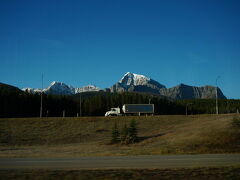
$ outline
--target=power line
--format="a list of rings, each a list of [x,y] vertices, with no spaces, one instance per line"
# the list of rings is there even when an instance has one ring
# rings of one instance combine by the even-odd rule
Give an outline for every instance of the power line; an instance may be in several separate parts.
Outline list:
[[[80,107],[79,111],[81,111],[79,113],[81,114],[79,114],[81,118],[82,114],[82,110],[81,103],[82,105],[81,100],[82,102],[81,97],[81,91],[79,94],[80,98],[79,99],[80,103],[79,101]]]
[[[219,75],[216,79],[216,114],[218,115],[219,114],[218,107],[218,89],[217,82],[220,77]]]

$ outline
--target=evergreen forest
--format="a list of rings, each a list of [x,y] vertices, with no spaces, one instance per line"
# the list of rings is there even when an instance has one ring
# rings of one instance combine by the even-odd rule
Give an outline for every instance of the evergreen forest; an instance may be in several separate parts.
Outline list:
[[[43,111],[42,112],[43,117],[62,117],[64,112],[65,117],[88,116],[104,116],[105,112],[109,110],[113,107],[122,107],[123,104],[146,104],[150,103],[155,105],[155,115],[164,115],[187,114],[198,114],[212,114],[216,113],[216,99],[201,99],[179,100],[174,100],[155,95],[129,92],[120,93],[98,92],[88,92],[86,93],[77,94],[73,96],[45,94],[42,95]],[[41,95],[40,93],[33,94],[14,89],[14,90],[7,88],[0,88],[0,118],[27,117],[39,117],[40,113]],[[219,113],[236,113],[240,108],[240,100],[226,100],[228,99],[220,100],[219,98],[218,103]]]

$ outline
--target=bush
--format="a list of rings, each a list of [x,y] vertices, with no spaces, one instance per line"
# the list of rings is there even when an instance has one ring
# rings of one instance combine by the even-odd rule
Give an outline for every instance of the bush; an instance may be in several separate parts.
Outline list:
[[[240,117],[239,116],[235,116],[232,121],[233,126],[236,127],[240,127]]]

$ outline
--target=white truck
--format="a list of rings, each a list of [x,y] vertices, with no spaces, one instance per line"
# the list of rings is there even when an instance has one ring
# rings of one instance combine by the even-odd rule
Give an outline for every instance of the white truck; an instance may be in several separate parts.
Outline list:
[[[105,115],[106,116],[121,116],[120,108],[119,107],[117,108],[111,108],[111,110],[106,112]]]
[[[132,115],[136,114],[140,116],[142,114],[154,114],[154,104],[124,104],[122,108],[122,110],[123,114],[128,115],[126,114],[130,114]],[[119,116],[123,115],[121,113],[121,111],[119,107],[117,108],[111,108],[111,110],[106,112],[105,115],[106,116]]]

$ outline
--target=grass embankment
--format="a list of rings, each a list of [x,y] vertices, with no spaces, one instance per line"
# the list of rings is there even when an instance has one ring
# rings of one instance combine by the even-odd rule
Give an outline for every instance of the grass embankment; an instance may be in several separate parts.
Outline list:
[[[230,114],[226,115],[206,115],[184,116],[165,116],[133,117],[93,117],[71,118],[31,118],[9,119],[0,119],[0,157],[65,157],[88,156],[128,155],[165,154],[208,153],[231,153],[240,152],[240,127],[235,127],[232,123],[235,115]],[[109,145],[111,138],[111,132],[115,122],[118,124],[119,130],[123,127],[125,123],[129,124],[132,119],[136,120],[138,128],[138,135],[141,139],[138,143],[131,145]]]

